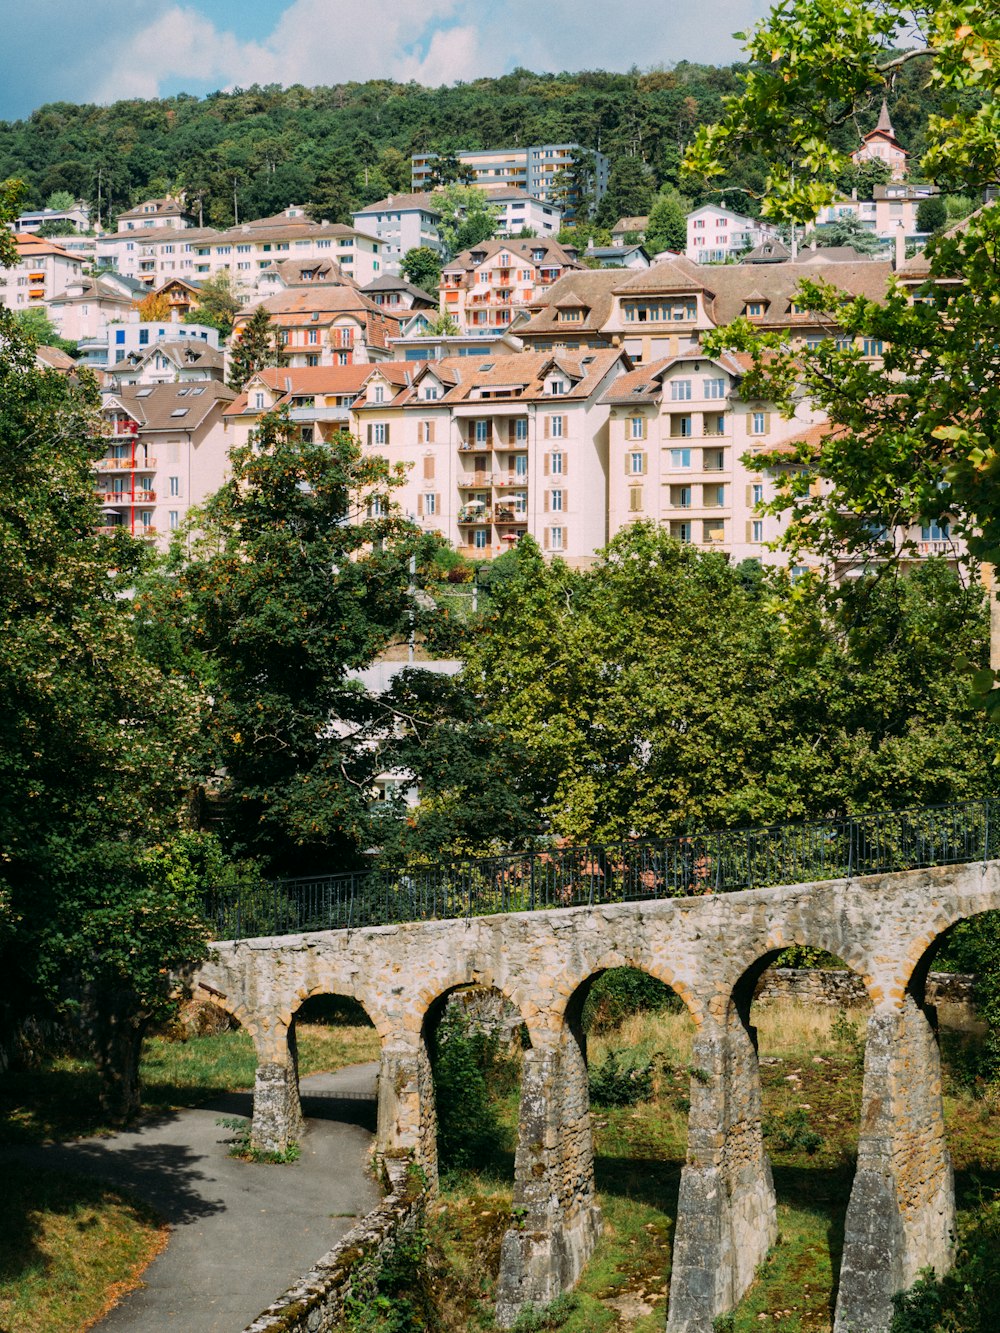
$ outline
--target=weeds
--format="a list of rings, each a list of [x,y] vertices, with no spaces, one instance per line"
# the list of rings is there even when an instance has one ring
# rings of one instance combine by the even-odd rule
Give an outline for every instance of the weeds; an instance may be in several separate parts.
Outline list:
[[[786,1151],[801,1150],[812,1156],[823,1144],[823,1137],[812,1129],[806,1110],[798,1108],[763,1120],[762,1129],[764,1137],[770,1139],[778,1149]]]
[[[301,1150],[296,1140],[290,1140],[283,1151],[271,1151],[254,1147],[251,1140],[252,1122],[243,1117],[224,1117],[216,1119],[216,1124],[235,1131],[233,1139],[227,1140],[230,1144],[228,1155],[246,1161],[265,1164],[287,1164],[298,1160],[301,1155]]]
[[[590,1098],[594,1104],[607,1107],[629,1106],[648,1100],[652,1093],[655,1060],[637,1064],[629,1064],[627,1053],[620,1051],[610,1051],[602,1064],[593,1069],[590,1074]]]

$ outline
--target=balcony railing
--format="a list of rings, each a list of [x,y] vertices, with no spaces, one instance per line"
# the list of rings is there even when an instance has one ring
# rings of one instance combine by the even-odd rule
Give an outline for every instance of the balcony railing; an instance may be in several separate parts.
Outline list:
[[[202,909],[218,940],[258,937],[506,913],[650,901],[818,882],[988,860],[997,855],[996,808],[988,801],[867,815],[802,824],[731,830],[567,848],[547,846],[539,850],[439,864],[368,868],[356,873],[254,884],[237,889],[212,889],[205,896]],[[462,547],[463,555],[489,557],[489,549]]]

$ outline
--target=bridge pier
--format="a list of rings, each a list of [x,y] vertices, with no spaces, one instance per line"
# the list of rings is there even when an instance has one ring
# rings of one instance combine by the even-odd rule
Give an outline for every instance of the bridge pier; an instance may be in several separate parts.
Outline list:
[[[254,1148],[267,1152],[284,1153],[291,1141],[300,1137],[304,1128],[299,1092],[297,1051],[293,1023],[290,1027],[278,1026],[262,1028],[254,1037],[257,1060],[251,1131],[251,1143]]]
[[[770,1163],[763,1145],[759,1070],[753,1032],[732,1006],[726,1027],[704,1027],[696,1036],[692,1052],[691,1104],[687,1161],[681,1176],[668,1309],[667,1333],[711,1333],[715,1318],[735,1307],[777,1236],[776,1203]]]
[[[435,1107],[432,1068],[425,1041],[420,1037],[412,1044],[388,1044],[383,1047],[378,1078],[378,1123],[376,1154],[381,1158],[407,1154],[424,1171],[430,1191],[436,1190],[438,1178]]]
[[[834,1333],[863,1329],[868,1333],[886,1333],[892,1320],[892,1294],[909,1288],[923,1267],[933,1267],[940,1276],[952,1266],[955,1207],[953,1171],[944,1133],[939,1050],[932,1026],[912,995],[906,994],[901,1009],[877,1008],[868,1023],[857,1170],[848,1209]]]
[[[515,1225],[506,1232],[502,1246],[496,1313],[500,1327],[509,1327],[525,1306],[546,1304],[574,1285],[593,1250],[601,1228],[601,1214],[595,1196],[587,1062],[583,1043],[567,1025],[555,1050],[527,1050],[524,1057],[513,1203]]]

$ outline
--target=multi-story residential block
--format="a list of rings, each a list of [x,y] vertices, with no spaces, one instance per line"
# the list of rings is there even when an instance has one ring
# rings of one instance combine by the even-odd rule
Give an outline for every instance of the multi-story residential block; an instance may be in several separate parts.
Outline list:
[[[79,259],[71,255],[59,244],[28,232],[23,232],[12,237],[17,251],[17,262],[11,267],[0,270],[0,304],[14,311],[35,308],[44,308],[51,300],[64,294],[82,275],[82,265]]]
[[[12,227],[15,233],[28,232],[36,232],[39,227],[47,223],[68,223],[79,233],[88,230],[90,226],[90,212],[87,204],[81,201],[66,209],[53,209],[47,208],[25,211],[14,220]],[[64,242],[66,238],[61,236],[60,243]]]
[[[894,240],[901,230],[906,237],[918,237],[917,214],[921,202],[939,193],[937,187],[929,184],[914,185],[900,181],[873,187],[873,199],[869,201],[850,198],[840,198],[820,209],[816,223],[821,226],[849,216],[857,218],[863,229],[888,241]]]
[[[143,321],[138,318],[138,312],[132,310],[133,319],[128,322],[110,323],[95,334],[79,341],[80,363],[94,370],[111,370],[131,359],[133,363],[158,344],[173,344],[180,348],[191,346],[219,350],[219,332],[208,325],[188,324],[176,320]]]
[[[98,337],[110,323],[139,319],[134,303],[144,295],[140,284],[111,273],[97,278],[81,277],[71,282],[62,294],[47,301],[47,313],[63,338],[77,342]]]
[[[165,549],[171,533],[179,527],[191,506],[202,502],[226,480],[228,460],[221,413],[236,395],[222,383],[204,380],[199,383],[173,383],[123,387],[104,396],[102,409],[104,454],[94,464],[95,482],[108,530],[121,525],[135,535],[149,538]]]
[[[118,233],[164,228],[179,229],[192,227],[196,224],[194,218],[187,209],[182,198],[168,196],[162,198],[148,200],[118,215],[117,228]]]
[[[353,286],[324,284],[313,287],[288,289],[259,303],[267,310],[278,338],[282,364],[293,368],[342,365],[388,359],[390,338],[399,336],[400,320],[384,310]],[[239,313],[234,320],[233,341],[237,340],[254,310],[249,309]]]
[[[578,202],[565,193],[565,173],[572,167],[577,153],[588,153],[593,162],[592,197],[598,203],[606,191],[610,174],[610,161],[604,154],[584,149],[577,143],[563,143],[499,149],[457,152],[456,158],[466,168],[473,183],[489,191],[517,188],[543,201],[562,204],[571,217]],[[437,153],[416,153],[411,158],[411,178],[413,191],[427,190],[433,178],[434,165],[438,157]]]
[[[893,181],[903,181],[907,173],[907,159],[909,155],[897,140],[889,114],[886,101],[883,99],[880,115],[875,129],[863,136],[861,146],[851,154],[852,160],[857,164],[871,160],[882,162],[890,168]]]
[[[394,194],[352,212],[353,225],[366,233],[377,237],[381,245],[383,266],[386,272],[398,275],[403,258],[411,248],[425,247],[442,256],[445,252],[438,228],[441,215],[436,207],[433,191]]]
[[[418,332],[405,323],[401,337],[389,339],[391,359],[408,362],[435,361],[455,357],[477,357],[481,360],[496,356],[511,355],[524,349],[520,340],[507,332],[501,331],[492,336],[480,336],[475,334],[455,335],[432,334],[426,331]]]
[[[725,263],[759,244],[765,239],[777,235],[776,228],[757,219],[750,218],[722,205],[705,204],[687,215],[687,241],[685,256],[696,263]]]
[[[631,367],[626,355],[611,349],[586,356],[521,354],[474,362],[456,358],[403,369],[413,377],[401,388],[383,375],[383,366],[374,366],[353,409],[363,447],[407,466],[407,481],[397,498],[403,509],[427,530],[440,532],[466,554],[480,559],[495,555],[529,533],[545,551],[578,566],[588,563],[607,540],[608,408],[602,398],[613,381]]]
[[[441,314],[452,316],[460,332],[490,336],[507,328],[516,314],[528,306],[568,271],[582,269],[575,252],[550,239],[492,240],[462,252],[442,268],[439,297]]]
[[[750,359],[727,354],[709,359],[695,350],[659,359],[618,378],[603,396],[609,411],[609,527],[611,535],[639,520],[654,521],[681,542],[721,552],[734,561],[750,558],[783,563],[783,554],[769,551],[767,545],[779,535],[778,519],[759,512],[762,503],[773,496],[773,476],[747,467],[743,458],[765,452],[799,437],[819,419],[805,407],[787,422],[766,403],[743,397],[740,386]]]
[[[152,385],[166,383],[193,383],[208,380],[223,382],[225,377],[225,352],[194,336],[179,342],[158,342],[144,350],[130,353],[124,360],[114,365],[104,376],[105,388],[114,389],[131,385]]]
[[[363,286],[381,273],[381,243],[376,238],[341,224],[311,222],[302,209],[291,207],[280,214],[221,231],[210,228],[153,228],[147,232],[124,232],[99,238],[98,261],[156,287],[171,277],[200,280],[227,271],[237,291],[248,301],[258,290],[259,276],[280,260],[333,260],[344,274]]]

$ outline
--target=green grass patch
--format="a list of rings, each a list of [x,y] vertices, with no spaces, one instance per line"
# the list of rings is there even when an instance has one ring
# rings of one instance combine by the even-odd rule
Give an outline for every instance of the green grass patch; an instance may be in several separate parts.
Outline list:
[[[0,1328],[25,1333],[76,1333],[93,1325],[116,1299],[137,1285],[140,1273],[166,1242],[166,1230],[150,1210],[97,1181],[7,1162],[4,1167],[2,1222],[0,1226]]]

